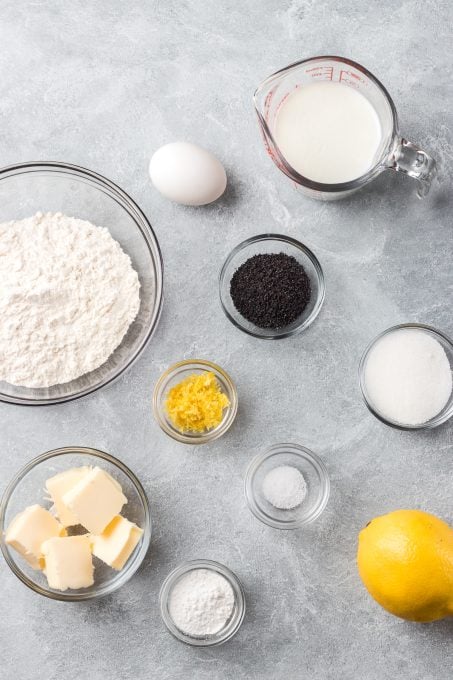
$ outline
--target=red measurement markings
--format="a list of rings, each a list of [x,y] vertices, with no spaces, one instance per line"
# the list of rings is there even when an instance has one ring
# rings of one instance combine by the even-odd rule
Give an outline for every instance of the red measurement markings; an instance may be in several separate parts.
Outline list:
[[[305,69],[305,73],[309,75],[313,78],[321,78],[325,80],[333,80],[334,67],[326,67],[328,66],[322,67],[318,66],[310,69]]]
[[[339,77],[339,82],[346,81],[352,84],[358,86],[360,82],[360,84],[366,84],[366,81],[359,75],[353,71],[341,70]]]
[[[274,93],[274,90],[271,90],[266,96],[264,104],[264,109],[265,117],[267,120],[268,112],[269,112]]]

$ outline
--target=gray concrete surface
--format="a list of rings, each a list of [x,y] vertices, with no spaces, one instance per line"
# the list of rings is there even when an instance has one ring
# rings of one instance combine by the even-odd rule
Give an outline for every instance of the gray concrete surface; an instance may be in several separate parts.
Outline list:
[[[27,590],[1,561],[0,676],[3,680],[140,680],[144,679],[245,680],[448,680],[453,663],[452,620],[419,626],[390,617],[371,600],[360,583],[355,566],[356,536],[372,516],[400,507],[423,508],[452,521],[452,423],[430,433],[406,434],[384,427],[365,410],[357,385],[357,363],[371,336],[393,323],[415,320],[430,323],[452,335],[452,115],[451,30],[453,10],[449,0],[385,0],[381,2],[306,0],[204,2],[34,1],[1,0],[0,5],[0,164],[31,160],[63,160],[89,167],[118,182],[137,200],[151,220],[161,244],[166,268],[164,314],[157,332],[140,361],[118,383],[82,401],[62,406],[29,409],[1,404],[0,459],[1,487],[33,456],[48,449],[73,444],[96,446],[121,458],[139,475],[149,495],[155,529],[151,550],[141,572],[117,594],[98,602],[73,605],[48,601]],[[363,63],[385,83],[398,107],[403,132],[442,160],[441,178],[428,200],[418,202],[410,179],[388,175],[346,202],[324,205],[302,197],[265,156],[251,103],[254,87],[264,77],[294,60],[319,53],[343,54]],[[217,272],[230,249],[244,238],[269,229],[304,240],[320,257],[328,283],[324,309],[308,333],[279,343],[259,342],[240,333],[224,317],[217,298]],[[166,574],[182,560],[199,557],[217,559],[236,571],[246,587],[248,612],[238,636],[221,648],[201,651],[183,646],[168,635],[158,613],[158,590]],[[322,518],[305,530],[285,534],[263,526],[248,512],[243,495],[243,472],[254,453],[279,440],[295,440],[322,455],[332,478],[332,498]],[[233,428],[220,442],[197,449],[176,444],[161,433],[151,415],[150,398],[156,378],[169,363],[185,357],[205,357],[218,362],[234,375],[240,395],[240,412]],[[191,210],[168,203],[148,185],[147,162],[159,145],[179,138],[202,144],[216,153],[228,169],[229,189],[225,198],[209,208]]]

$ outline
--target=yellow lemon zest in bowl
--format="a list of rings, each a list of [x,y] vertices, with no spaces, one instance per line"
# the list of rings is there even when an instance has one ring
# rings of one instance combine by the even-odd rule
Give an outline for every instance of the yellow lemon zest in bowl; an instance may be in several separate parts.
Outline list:
[[[222,392],[214,372],[206,372],[190,375],[169,390],[165,403],[165,410],[173,426],[181,432],[204,432],[218,426],[222,421],[225,409],[231,405],[228,396]]]

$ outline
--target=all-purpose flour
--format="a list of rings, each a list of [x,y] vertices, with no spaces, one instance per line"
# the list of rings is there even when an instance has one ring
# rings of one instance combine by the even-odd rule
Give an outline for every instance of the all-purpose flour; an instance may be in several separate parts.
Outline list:
[[[129,257],[112,237],[107,229],[60,213],[38,213],[32,217],[0,224],[0,379],[16,385],[38,388],[68,382],[102,365],[119,345],[138,312],[140,300],[138,275],[133,268]]]

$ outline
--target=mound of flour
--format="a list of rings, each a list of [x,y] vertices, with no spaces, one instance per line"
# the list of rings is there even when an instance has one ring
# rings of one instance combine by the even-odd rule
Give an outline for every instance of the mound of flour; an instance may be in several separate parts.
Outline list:
[[[37,388],[68,382],[102,365],[119,345],[138,312],[140,301],[138,276],[128,257],[106,229],[60,213],[38,213],[32,217],[0,224],[0,379],[15,385]]]

